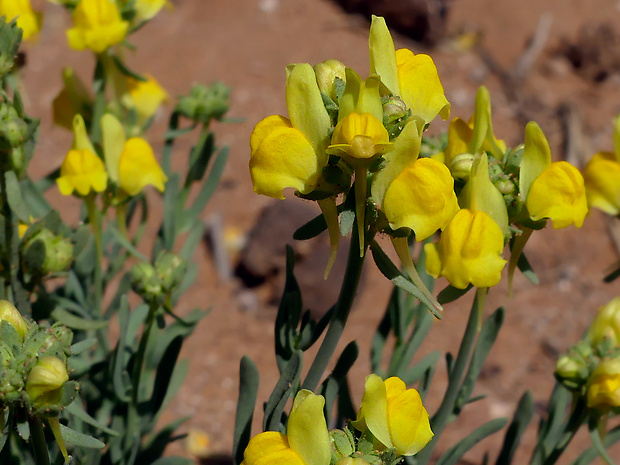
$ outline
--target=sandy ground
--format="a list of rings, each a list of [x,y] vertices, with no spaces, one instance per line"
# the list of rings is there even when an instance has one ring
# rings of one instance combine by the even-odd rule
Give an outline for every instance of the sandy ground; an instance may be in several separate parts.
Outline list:
[[[248,139],[255,122],[270,114],[285,114],[284,65],[295,62],[313,63],[337,57],[363,75],[368,68],[367,47],[368,24],[362,17],[345,15],[338,6],[327,0],[178,0],[174,12],[161,14],[134,37],[139,51],[128,59],[134,69],[154,75],[173,97],[186,92],[190,84],[222,81],[233,87],[230,116],[245,118],[241,123],[215,125],[218,143],[231,146],[231,156],[220,187],[204,217],[219,216],[226,228],[235,228],[246,234],[251,231],[261,210],[276,201],[253,194],[248,171]],[[580,163],[596,150],[611,149],[611,118],[620,112],[620,75],[611,68],[607,78],[598,83],[575,72],[568,60],[557,52],[567,43],[576,41],[581,26],[608,24],[618,33],[620,3],[609,0],[524,0],[516,3],[503,0],[453,0],[447,28],[450,36],[465,30],[480,31],[479,49],[457,51],[447,42],[429,51],[401,36],[395,36],[396,46],[433,54],[454,116],[468,118],[472,112],[476,87],[484,83],[492,93],[494,131],[510,145],[523,139],[523,120],[536,119],[550,139],[556,160],[564,157],[565,137],[558,108],[569,108],[574,121],[572,161]],[[553,384],[552,370],[558,355],[581,336],[598,307],[620,293],[620,281],[607,285],[602,282],[603,270],[618,257],[605,216],[593,211],[582,229],[546,230],[534,235],[526,251],[542,282],[536,287],[518,275],[515,282],[515,297],[509,300],[505,283],[492,290],[488,303],[489,311],[502,304],[508,308],[506,322],[476,390],[488,399],[465,411],[462,419],[446,430],[442,449],[488,419],[511,414],[523,390],[531,390],[538,405],[542,408]],[[261,376],[259,402],[266,400],[276,380],[277,371],[273,354],[272,322],[275,315],[268,287],[244,290],[238,281],[219,278],[206,248],[194,256],[200,267],[199,279],[180,304],[179,314],[209,304],[213,309],[184,348],[183,355],[191,360],[190,374],[166,416],[170,419],[180,415],[193,415],[186,425],[203,429],[211,436],[213,453],[230,454],[238,381],[238,360],[246,353],[259,365]],[[88,54],[69,50],[63,36],[69,20],[62,9],[41,1],[47,17],[38,43],[27,46],[28,64],[24,74],[30,114],[42,118],[40,142],[31,171],[35,177],[59,166],[70,144],[71,134],[51,125],[50,103],[61,87],[60,68],[70,64],[86,77],[94,65]],[[362,352],[349,381],[359,401],[368,369],[368,345],[389,296],[389,284],[370,263],[342,344],[358,339]],[[467,316],[470,296],[446,308],[444,320],[436,323],[424,353],[440,348],[455,352]],[[522,78],[507,81],[506,74],[513,70],[543,17],[551,21],[548,37],[542,43],[543,49]],[[445,379],[440,366],[433,395],[427,400],[431,410],[438,404]],[[484,443],[466,458],[472,463],[479,463],[484,449],[496,447],[497,440]],[[161,114],[151,135],[155,145],[159,145],[167,117]],[[181,170],[190,144],[188,139],[178,147],[175,164]],[[531,444],[536,432],[531,427],[525,440]],[[446,128],[448,123],[434,123],[434,132]],[[67,201],[52,193],[56,206]],[[283,233],[279,243],[293,241]],[[184,453],[177,445],[170,452]],[[63,213],[71,210],[63,203]]]

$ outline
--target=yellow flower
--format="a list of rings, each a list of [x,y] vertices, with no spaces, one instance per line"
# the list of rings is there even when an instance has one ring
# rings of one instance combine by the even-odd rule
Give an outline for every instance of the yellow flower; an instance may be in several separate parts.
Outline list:
[[[60,173],[60,177],[56,181],[62,195],[71,195],[75,190],[80,196],[85,196],[92,191],[97,192],[101,192],[106,189],[108,176],[102,161],[96,154],[87,149],[72,149],[67,154],[61,166]]]
[[[29,0],[0,0],[0,16],[6,16],[7,22],[17,17],[16,22],[17,26],[23,30],[23,40],[34,39],[40,30],[42,15],[34,12]]]
[[[62,395],[62,387],[69,379],[65,362],[54,356],[48,356],[40,359],[30,372],[26,382],[26,391],[30,397],[31,402],[39,404],[54,404],[60,402]]]
[[[414,389],[408,389],[403,381],[395,376],[384,381],[377,374],[372,374],[366,377],[365,388],[360,409],[353,426],[362,431],[368,429],[377,440],[387,448],[395,448],[399,456],[413,456],[426,446],[434,435],[430,428],[429,415],[422,403],[419,393]]]
[[[162,193],[167,177],[159,165],[154,155],[153,149],[145,139],[137,137],[126,139],[124,128],[117,118],[110,114],[105,114],[101,120],[105,165],[111,181],[117,184],[127,194],[133,196],[138,195],[145,186],[152,185]]]
[[[519,181],[520,193],[525,199],[526,207],[532,220],[536,221],[546,218],[551,219],[554,228],[564,228],[573,224],[577,227],[581,227],[588,210],[584,180],[580,172],[568,162],[562,161],[552,163],[550,151],[547,140],[539,126],[534,122],[529,122],[526,127],[525,143]]]
[[[332,135],[331,144],[328,148],[328,153],[335,155],[343,155],[348,156],[347,161],[353,159],[352,164],[355,163],[354,159],[363,160],[368,160],[390,149],[392,145],[389,140],[389,135],[382,122],[369,113],[359,114],[361,113],[353,112],[349,114],[337,124]]]
[[[328,465],[331,460],[331,444],[323,411],[325,399],[321,396],[306,390],[302,390],[296,395],[287,426],[287,435],[278,432],[270,431],[261,433],[251,439],[244,453],[244,459],[241,465],[259,465],[276,464],[299,465]]]
[[[155,158],[153,150],[146,140],[138,137],[134,137],[129,139],[125,144],[119,160],[119,186],[129,195],[134,196],[141,192],[144,187],[148,185],[152,185],[162,193],[164,190],[164,184],[167,180],[166,176]]]
[[[449,118],[450,106],[446,98],[433,61],[430,56],[422,54],[415,55],[412,51],[405,49],[395,50],[393,41],[384,19],[373,15],[370,32],[369,43],[371,74],[379,74],[382,82],[392,95],[400,97],[412,112],[412,116],[419,118],[426,123],[430,122],[439,114],[444,119]]]
[[[587,406],[605,412],[614,407],[620,407],[620,358],[608,360],[601,362],[591,375],[588,383],[587,398]]]
[[[134,6],[136,13],[136,19],[139,21],[144,21],[152,19],[165,6],[170,6],[170,3],[166,0],[136,0]]]
[[[599,309],[597,314],[588,331],[586,339],[595,347],[605,339],[609,339],[613,347],[620,346],[620,297],[617,297]]]
[[[5,321],[11,325],[15,329],[22,341],[27,333],[29,329],[29,325],[27,321],[23,318],[21,314],[16,308],[13,304],[6,300],[0,300],[0,322]]]
[[[328,161],[328,156],[325,150],[329,142],[328,134],[331,127],[330,118],[324,106],[313,68],[308,64],[289,65],[286,89],[287,107],[290,119],[277,115],[268,116],[256,125],[250,139],[251,155],[249,166],[255,193],[283,199],[283,189],[291,187],[304,194],[312,192],[321,178],[321,174]]]
[[[166,101],[168,97],[167,93],[153,77],[146,74],[147,81],[141,81],[131,78],[127,78],[126,85],[127,92],[121,98],[123,105],[130,109],[135,109],[138,119],[139,125],[145,122],[155,114],[160,105]]]
[[[499,283],[501,276],[501,271],[507,262],[501,256],[504,245],[504,236],[499,226],[489,215],[481,211],[471,211],[467,209],[461,209],[454,217],[442,234],[438,242],[424,245],[427,256],[426,266],[429,273],[436,278],[443,276],[455,287],[462,289],[466,288],[470,283],[479,288],[492,287]]]
[[[459,209],[456,196],[453,187],[454,182],[446,166],[435,160],[428,158],[419,158],[410,164],[396,177],[387,190],[383,202],[382,207],[390,223],[390,227],[395,230],[406,226],[415,232],[416,240],[421,241],[429,237],[439,229],[444,230]]]
[[[67,36],[70,48],[78,50],[90,49],[96,53],[101,53],[110,46],[119,43],[124,39],[128,29],[129,23],[122,20],[116,4],[110,0],[81,0],[75,9],[72,16],[74,27],[67,31]]]
[[[620,214],[620,163],[614,153],[607,152],[601,152],[594,155],[591,160],[587,164],[583,174],[585,184],[588,206],[597,208],[610,215],[616,216]]]

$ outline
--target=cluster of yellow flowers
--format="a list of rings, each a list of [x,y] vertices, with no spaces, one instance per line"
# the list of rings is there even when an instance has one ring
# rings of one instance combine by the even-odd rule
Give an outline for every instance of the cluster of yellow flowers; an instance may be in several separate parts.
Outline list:
[[[81,196],[106,191],[109,182],[121,190],[116,195],[125,196],[136,196],[146,185],[152,185],[162,192],[167,178],[158,163],[149,142],[139,136],[126,139],[125,132],[120,122],[112,114],[105,114],[101,120],[103,135],[103,147],[105,164],[98,155],[89,138],[82,117],[78,115],[73,120],[74,139],[73,146],[64,159],[57,182],[60,192],[64,195],[77,194]]]
[[[383,381],[378,375],[372,374],[366,378],[365,389],[357,418],[352,424],[361,435],[359,441],[367,441],[372,443],[373,453],[379,454],[384,451],[391,451],[399,457],[415,455],[426,446],[433,436],[430,426],[428,413],[422,403],[419,393],[414,389],[407,389],[403,381],[395,377]],[[295,465],[328,465],[333,462],[342,465],[352,463],[366,464],[372,460],[365,460],[364,452],[355,447],[355,439],[351,450],[343,453],[334,446],[332,438],[338,430],[328,431],[323,411],[325,399],[307,390],[302,390],[296,395],[287,425],[287,435],[272,430],[261,433],[251,439],[245,451],[243,465],[258,465],[270,463],[283,463]],[[376,455],[371,463],[377,463]]]
[[[510,276],[532,230],[542,228],[550,218],[554,227],[581,226],[588,209],[583,178],[577,169],[565,162],[552,162],[548,142],[538,125],[532,121],[526,127],[524,144],[511,150],[493,134],[489,93],[483,86],[477,93],[475,112],[468,123],[458,117],[450,122],[446,150],[431,157],[420,157],[423,132],[438,114],[447,120],[450,109],[433,60],[428,56],[405,49],[395,50],[392,38],[383,18],[373,17],[369,38],[370,76],[364,80],[353,70],[336,60],[328,60],[317,65],[295,64],[287,66],[286,99],[289,118],[277,115],[269,116],[257,124],[251,137],[250,170],[255,192],[275,198],[284,198],[283,189],[293,188],[300,197],[318,201],[327,222],[332,242],[331,265],[336,250],[339,229],[336,202],[340,194],[348,195],[353,181],[361,255],[375,233],[388,233],[411,279],[423,290],[409,254],[406,237],[413,233],[417,241],[425,240],[439,230],[443,232],[438,242],[426,245],[428,273],[436,277],[445,276],[453,286],[464,289],[470,285],[486,288],[496,285],[507,262],[502,256],[505,244],[511,243]]]

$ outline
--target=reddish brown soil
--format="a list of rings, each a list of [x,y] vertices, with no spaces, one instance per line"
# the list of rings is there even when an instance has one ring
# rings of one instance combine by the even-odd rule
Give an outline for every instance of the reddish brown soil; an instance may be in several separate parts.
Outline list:
[[[249,156],[248,139],[255,122],[272,113],[284,114],[284,66],[293,62],[317,62],[336,57],[363,74],[368,69],[367,46],[368,23],[363,18],[345,15],[336,4],[326,0],[177,0],[174,12],[161,14],[134,37],[139,52],[127,58],[134,69],[156,76],[174,99],[196,82],[222,81],[233,87],[230,116],[245,118],[241,123],[215,125],[219,143],[231,146],[231,156],[220,187],[204,216],[220,215],[225,226],[250,232],[262,208],[276,201],[253,194],[247,166]],[[397,45],[432,54],[452,107],[452,115],[467,118],[471,115],[476,88],[483,83],[492,91],[494,131],[511,145],[523,139],[523,126],[517,118],[536,119],[550,139],[556,160],[561,158],[564,139],[558,107],[568,106],[581,122],[582,134],[574,162],[584,161],[594,150],[611,149],[611,118],[620,112],[620,75],[613,72],[600,83],[588,79],[588,73],[578,74],[558,51],[577,39],[581,25],[620,24],[619,3],[609,0],[524,0],[517,2],[490,0],[453,0],[447,29],[451,35],[463,30],[479,31],[483,57],[477,49],[457,52],[446,44],[429,51],[400,36],[394,36]],[[475,393],[488,395],[486,400],[465,410],[464,417],[446,431],[442,449],[489,418],[511,414],[522,391],[530,389],[538,405],[543,405],[553,384],[552,370],[557,356],[581,336],[598,307],[620,293],[620,282],[603,284],[603,270],[619,256],[607,228],[610,220],[593,211],[582,229],[546,230],[534,235],[526,251],[542,282],[536,287],[518,275],[515,282],[515,297],[509,300],[505,283],[492,290],[487,307],[507,306],[507,320]],[[227,454],[231,449],[240,356],[247,353],[261,369],[259,403],[266,400],[278,376],[272,348],[273,305],[267,305],[269,290],[244,291],[236,280],[219,279],[207,250],[202,248],[194,257],[200,268],[199,279],[177,309],[180,315],[197,306],[212,305],[212,311],[185,346],[184,356],[190,358],[190,374],[166,417],[193,415],[186,425],[204,429],[211,436],[213,452]],[[42,118],[42,133],[31,172],[36,177],[60,165],[70,143],[70,133],[51,125],[50,103],[61,87],[60,67],[74,65],[84,77],[93,70],[90,55],[69,50],[63,35],[69,21],[63,9],[41,1],[46,14],[39,42],[27,46],[28,65],[24,73],[29,113]],[[390,285],[370,263],[343,341],[359,340],[362,355],[350,375],[354,393],[358,401],[368,369],[368,345],[389,296]],[[471,298],[467,296],[462,303],[447,305],[444,320],[435,324],[424,353],[440,348],[456,352]],[[522,80],[503,85],[496,70],[512,70],[544,14],[549,14],[553,22],[542,52]],[[431,410],[438,404],[445,380],[442,363],[428,403]],[[54,193],[51,198],[73,222],[72,203]],[[480,463],[484,449],[498,446],[491,439],[466,457],[473,463]],[[159,145],[167,117],[160,115],[152,134],[152,141]],[[175,165],[182,170],[189,142],[179,145]],[[529,428],[526,442],[532,444],[536,429]],[[434,123],[434,132],[447,127],[447,123]],[[288,237],[273,237],[283,245]],[[170,452],[184,453],[179,445]],[[523,464],[530,451],[521,454]]]

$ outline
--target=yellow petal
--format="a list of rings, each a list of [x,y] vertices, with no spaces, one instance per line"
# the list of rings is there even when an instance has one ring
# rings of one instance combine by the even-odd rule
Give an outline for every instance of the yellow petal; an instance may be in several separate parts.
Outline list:
[[[501,229],[503,234],[507,236],[509,222],[507,208],[503,196],[491,181],[489,176],[488,159],[486,152],[476,158],[474,162],[469,180],[462,191],[459,200],[461,207],[474,211],[482,211],[491,217]]]
[[[107,175],[103,163],[99,157],[92,152],[86,149],[80,150],[70,150],[66,156],[61,166],[60,177],[56,181],[62,195],[71,195],[75,189],[82,196],[87,195],[90,191],[101,192],[105,190],[107,186]]]
[[[256,124],[250,138],[250,142],[251,154],[253,154],[257,151],[260,144],[265,137],[276,129],[287,128],[293,127],[288,119],[279,115],[272,115],[265,118]]]
[[[320,165],[325,166],[328,157],[325,150],[329,142],[329,134],[331,127],[331,120],[323,103],[322,96],[317,84],[315,72],[311,65],[305,63],[289,66],[286,87],[286,100],[289,117],[292,126],[301,132],[313,148]]]
[[[346,68],[346,84],[340,104],[338,118],[338,122],[342,121],[345,117],[354,112],[359,113],[368,113],[380,121],[383,121],[383,107],[380,95],[380,87],[381,83],[379,75],[372,75],[362,81],[355,71],[350,68]]]
[[[450,123],[448,130],[448,141],[445,152],[445,164],[449,167],[451,166],[452,162],[456,156],[465,153],[470,153],[469,149],[473,131],[471,127],[466,122],[460,118],[454,118]]]
[[[320,177],[323,166],[319,162],[312,146],[304,136],[302,132],[294,128],[285,128],[279,127],[263,137],[255,152],[251,155],[250,164],[250,170],[255,193],[261,194],[280,199],[284,198],[282,190],[290,186],[304,194],[311,192],[315,187]]]
[[[445,229],[459,208],[453,187],[454,182],[446,166],[430,158],[422,158],[415,161],[402,171],[390,185],[386,192],[383,202],[383,209],[392,229],[407,227],[413,230],[416,235],[416,240],[420,241],[429,237],[439,229]]]
[[[87,132],[84,120],[81,115],[77,114],[73,119],[72,125],[73,127],[74,138],[72,148],[78,150],[87,150],[93,153],[96,153],[94,147],[91,142]]]
[[[390,433],[393,445],[397,450],[398,455],[410,456],[417,453],[426,446],[433,436],[430,426],[429,415],[422,403],[419,393],[414,389],[406,389],[405,385],[400,379],[396,378],[400,382],[396,391],[390,386],[392,378],[385,381],[388,394],[388,421]]]
[[[164,183],[168,180],[154,156],[153,150],[146,140],[135,136],[127,141],[120,156],[118,172],[119,178],[119,186],[128,194],[132,196],[136,195],[141,192],[144,187],[151,185],[163,193]]]
[[[107,113],[101,119],[102,138],[104,154],[104,158],[107,171],[110,178],[115,183],[119,183],[119,161],[124,149],[126,141],[125,131],[119,120],[114,115]]]
[[[136,0],[134,7],[136,11],[136,19],[139,21],[143,21],[152,19],[167,3],[167,0]]]
[[[527,198],[531,186],[535,179],[547,168],[551,165],[551,154],[548,142],[544,134],[536,122],[530,122],[526,125],[525,134],[525,141],[524,145],[523,156],[520,167],[519,182],[519,191],[523,198]]]
[[[439,113],[444,120],[449,117],[450,105],[446,98],[433,61],[430,56],[423,54],[416,55],[408,49],[401,49],[396,51],[396,60],[398,71],[398,82],[402,99],[412,111],[413,116],[419,117],[427,123],[431,122]]]
[[[29,0],[0,0],[0,16],[6,16],[7,22],[15,18],[17,26],[23,30],[23,39],[26,40],[37,37],[36,36],[40,30],[41,22],[41,15],[34,12]]]
[[[81,0],[73,12],[72,16],[74,27],[67,31],[67,36],[70,47],[78,50],[82,50],[88,48],[92,50],[96,53],[100,53],[110,46],[121,42],[124,38],[127,32],[129,26],[128,22],[122,20],[116,4],[110,0]]]
[[[141,81],[131,78],[127,78],[126,86],[127,92],[120,98],[125,106],[136,111],[140,124],[142,124],[154,115],[160,106],[167,100],[168,96],[167,92],[161,86],[151,75],[145,74],[146,81]]]
[[[492,287],[499,283],[501,276],[501,272],[507,261],[500,257],[504,246],[504,237],[500,228],[486,213],[478,211],[474,212],[462,208],[454,217],[442,234],[440,240],[436,243],[424,245],[427,256],[426,266],[429,273],[435,277],[445,276],[453,286],[462,289],[466,288],[470,283],[477,287]]]
[[[244,459],[243,463],[247,465],[265,465],[272,464],[285,465],[289,463],[292,465],[305,465],[297,453],[291,450],[286,436],[278,432],[269,431],[258,434],[251,439],[244,453]]]
[[[588,205],[599,209],[610,215],[620,215],[620,164],[613,153],[609,153],[601,152],[594,155],[592,159],[587,164],[583,174],[585,185]]]
[[[383,153],[391,147],[388,133],[381,121],[369,113],[361,113],[353,112],[348,115],[336,125],[332,138],[332,142],[328,149],[328,153],[335,154],[341,151],[356,159],[370,159],[379,153]]]
[[[378,17],[372,14],[372,19],[369,38],[370,64],[370,70],[371,74],[377,74],[381,76],[381,80],[393,95],[400,96],[400,90],[398,80],[398,71],[393,40],[383,17]]]
[[[540,174],[531,185],[526,201],[526,206],[532,219],[536,221],[545,218],[551,218],[554,228],[564,228],[573,224],[577,227],[581,227],[588,210],[583,177],[575,167],[564,161],[553,163]]]
[[[329,465],[331,458],[332,449],[323,409],[325,402],[324,396],[316,395],[307,390],[301,390],[295,398],[287,426],[288,439],[291,449],[299,455],[305,465]]]
[[[388,413],[387,396],[386,386],[382,379],[376,374],[372,374],[366,377],[365,388],[361,404],[361,413],[366,426],[378,441],[388,448],[393,447],[387,417]]]

